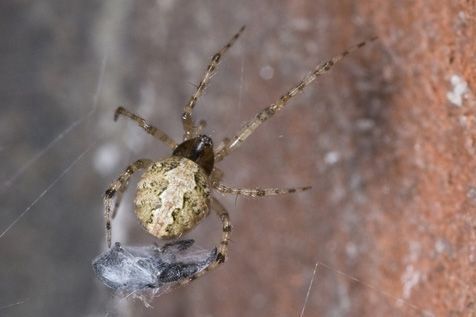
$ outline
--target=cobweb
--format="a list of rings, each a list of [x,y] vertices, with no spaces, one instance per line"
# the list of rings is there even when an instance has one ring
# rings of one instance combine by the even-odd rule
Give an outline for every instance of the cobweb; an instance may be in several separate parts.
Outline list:
[[[314,18],[299,17],[298,12],[288,15],[285,7],[276,6],[273,1],[215,4],[207,1],[175,3],[171,1],[139,4],[111,1],[85,1],[66,9],[61,1],[36,3],[27,8],[11,3],[11,11],[2,10],[12,43],[23,41],[8,48],[4,61],[7,69],[1,74],[4,98],[1,119],[0,155],[2,159],[0,193],[3,207],[0,219],[1,270],[0,315],[11,316],[152,316],[159,312],[165,315],[267,315],[332,316],[361,315],[366,312],[419,315],[427,313],[422,303],[412,303],[401,291],[372,283],[378,280],[378,254],[373,253],[371,244],[358,227],[364,221],[361,213],[372,207],[359,184],[361,175],[350,166],[355,151],[348,149],[350,130],[344,128],[355,116],[356,106],[344,89],[342,96],[331,92],[338,81],[334,74],[295,100],[292,105],[249,140],[247,144],[222,165],[228,184],[247,186],[279,186],[314,185],[313,193],[258,201],[219,197],[229,208],[234,228],[230,259],[223,267],[186,287],[155,300],[153,310],[147,310],[139,303],[114,297],[94,276],[90,262],[104,250],[102,192],[127,164],[140,157],[158,158],[167,155],[167,150],[131,123],[111,121],[115,107],[123,105],[147,118],[177,139],[181,137],[180,111],[211,56],[244,22],[249,28],[225,59],[196,112],[209,123],[208,132],[216,141],[232,133],[257,110],[272,102],[321,58],[340,52],[330,48],[332,23],[327,12],[317,12]],[[133,218],[129,192],[114,224],[114,240],[137,245],[149,245],[154,241],[142,232]],[[192,235],[207,249],[218,239],[220,230],[217,220],[210,217]],[[337,72],[366,73],[351,57]],[[410,277],[401,284],[410,292],[415,283]],[[354,228],[349,231],[337,230],[341,236],[331,232],[339,226]]]

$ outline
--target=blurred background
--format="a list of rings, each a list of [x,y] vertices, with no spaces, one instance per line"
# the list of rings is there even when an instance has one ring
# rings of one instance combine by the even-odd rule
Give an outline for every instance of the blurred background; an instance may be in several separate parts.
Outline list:
[[[476,313],[476,272],[476,178],[474,174],[476,146],[475,1],[377,1],[182,1],[20,1],[7,0],[0,3],[0,162],[0,316],[300,316],[468,316]],[[248,27],[234,47],[225,56],[205,95],[199,101],[195,117],[209,121],[205,132],[217,142],[234,133],[260,109],[272,103],[318,63],[375,34],[380,39],[352,54],[291,101],[288,107],[262,126],[244,145],[218,166],[225,171],[226,185],[284,187],[312,185],[312,191],[280,197],[256,199],[218,196],[229,210],[233,226],[229,260],[223,266],[191,284],[156,299],[148,309],[138,300],[118,298],[95,278],[90,262],[105,250],[102,193],[127,165],[139,158],[162,159],[171,152],[127,119],[113,123],[113,111],[120,105],[143,116],[178,140],[182,135],[180,114],[214,53],[244,24]],[[154,241],[136,222],[132,208],[135,177],[113,224],[113,239],[129,245],[148,245]],[[210,248],[220,239],[220,222],[212,215],[185,237],[196,239],[201,247]]]

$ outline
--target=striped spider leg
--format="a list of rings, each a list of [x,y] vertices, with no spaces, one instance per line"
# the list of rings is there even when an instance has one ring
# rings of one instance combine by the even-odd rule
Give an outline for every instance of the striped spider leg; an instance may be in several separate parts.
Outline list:
[[[198,134],[197,128],[194,124],[192,114],[193,109],[195,106],[198,100],[203,94],[209,82],[213,76],[218,65],[222,57],[227,51],[236,41],[244,30],[246,26],[242,26],[240,29],[222,49],[213,56],[202,79],[198,85],[195,93],[191,97],[189,101],[184,108],[184,111],[182,115],[182,122],[184,131],[183,142],[197,136]]]
[[[284,94],[274,103],[257,113],[254,118],[253,118],[243,125],[239,132],[230,139],[226,138],[215,150],[215,161],[218,162],[222,160],[241,145],[260,125],[269,119],[275,114],[286,106],[289,100],[301,92],[309,85],[321,75],[327,72],[338,62],[352,52],[362,47],[368,43],[377,39],[377,37],[373,37],[366,41],[360,43],[344,51],[340,54],[323,63],[318,64],[316,68],[309,74],[302,79],[299,83]]]
[[[115,215],[120,204],[123,194],[127,189],[129,180],[133,174],[139,170],[145,169],[151,165],[153,161],[146,159],[139,159],[127,167],[123,173],[114,181],[106,191],[104,197],[104,212],[105,222],[106,236],[106,240],[108,247],[111,247],[112,229],[112,224],[111,226],[112,219]],[[114,197],[116,198],[114,202]]]

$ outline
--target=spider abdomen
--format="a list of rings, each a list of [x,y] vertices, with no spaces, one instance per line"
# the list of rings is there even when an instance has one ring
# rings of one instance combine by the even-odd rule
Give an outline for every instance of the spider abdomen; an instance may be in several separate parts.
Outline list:
[[[209,212],[210,191],[208,181],[208,177],[204,170],[196,163],[183,157],[172,156],[164,160],[153,163],[143,174],[137,186],[137,194],[135,200],[135,211],[138,218],[147,231],[158,238],[170,239],[178,237],[195,227]]]

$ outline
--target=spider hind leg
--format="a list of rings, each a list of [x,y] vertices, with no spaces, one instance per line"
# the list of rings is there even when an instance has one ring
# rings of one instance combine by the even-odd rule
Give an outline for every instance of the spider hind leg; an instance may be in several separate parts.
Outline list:
[[[230,221],[228,212],[225,208],[216,198],[212,197],[211,200],[211,208],[215,211],[217,215],[220,219],[222,223],[222,237],[219,246],[215,249],[213,251],[216,256],[214,260],[208,267],[201,271],[187,278],[180,282],[181,286],[185,285],[198,278],[215,269],[221,264],[225,262],[228,252],[228,246],[230,239],[231,231],[232,227]]]

